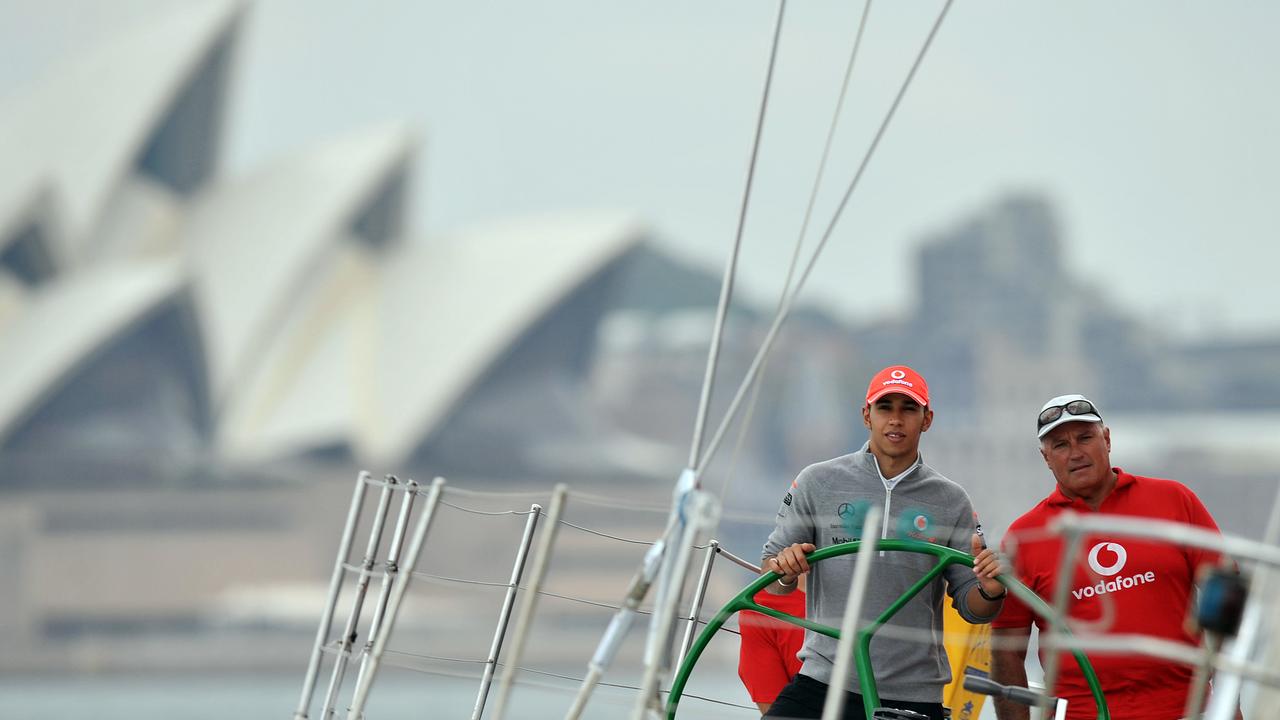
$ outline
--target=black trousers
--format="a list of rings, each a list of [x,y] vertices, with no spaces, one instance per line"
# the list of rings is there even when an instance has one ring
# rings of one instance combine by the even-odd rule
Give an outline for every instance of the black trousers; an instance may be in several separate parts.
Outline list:
[[[829,685],[798,673],[781,692],[764,717],[781,719],[794,718],[821,718]],[[917,712],[933,720],[944,720],[943,709],[941,703],[925,703],[881,698],[880,706]],[[867,720],[863,705],[863,698],[860,694],[850,692],[846,700],[842,720]]]

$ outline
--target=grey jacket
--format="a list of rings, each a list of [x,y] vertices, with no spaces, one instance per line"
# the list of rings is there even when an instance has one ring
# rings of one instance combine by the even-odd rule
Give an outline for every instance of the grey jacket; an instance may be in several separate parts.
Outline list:
[[[812,543],[821,548],[861,538],[864,515],[873,506],[889,507],[881,537],[921,539],[969,552],[977,519],[968,496],[963,489],[922,462],[889,491],[866,444],[860,451],[807,467],[799,474],[780,506],[775,527],[763,549],[766,558],[795,543]],[[967,604],[967,594],[978,581],[970,568],[953,564],[876,633],[871,644],[871,659],[880,698],[921,702],[939,702],[951,674],[942,641],[942,593],[951,594],[954,606],[969,623],[988,623],[993,617],[976,616]],[[882,552],[874,560],[859,624],[870,622],[935,564],[934,556],[907,552]],[[849,555],[813,564],[807,580],[807,617],[837,629],[841,625],[856,555]],[[829,684],[838,641],[808,630],[800,654],[802,674]],[[856,668],[850,679],[849,690],[858,691]]]

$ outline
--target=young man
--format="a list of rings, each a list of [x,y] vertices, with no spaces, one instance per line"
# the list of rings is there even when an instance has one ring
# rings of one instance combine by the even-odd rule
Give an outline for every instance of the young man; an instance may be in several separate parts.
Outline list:
[[[864,516],[875,505],[888,510],[880,538],[914,538],[974,553],[977,559],[974,570],[953,565],[915,597],[877,635],[871,647],[871,661],[882,706],[918,712],[934,720],[943,718],[942,690],[951,677],[941,641],[943,592],[951,596],[955,607],[969,623],[986,623],[999,612],[1006,589],[994,578],[1000,571],[999,561],[975,533],[976,515],[964,490],[926,465],[919,454],[920,435],[929,429],[934,416],[924,378],[907,366],[891,366],[877,373],[868,388],[862,417],[871,437],[860,451],[807,467],[799,474],[780,506],[775,527],[764,548],[762,568],[783,575],[767,589],[780,595],[793,591],[798,577],[808,572],[807,617],[835,628],[841,624],[854,564],[847,558],[810,566],[804,555],[819,548],[861,538]],[[835,660],[837,640],[806,631],[801,670],[774,702],[765,717],[820,718]],[[862,622],[874,619],[936,563],[933,556],[894,552],[876,558],[862,608]],[[855,670],[851,677],[844,718],[864,719],[864,710]]]
[[[1080,394],[1058,396],[1044,403],[1037,420],[1041,453],[1057,484],[1052,493],[1011,525],[1005,539],[1005,549],[1012,554],[1015,575],[1044,599],[1053,598],[1063,540],[1043,532],[1050,519],[1066,510],[1171,520],[1217,531],[1217,525],[1194,493],[1176,481],[1135,476],[1110,465],[1111,436],[1095,404]],[[1217,561],[1217,554],[1198,549],[1178,547],[1165,543],[1102,534],[1084,538],[1082,555],[1069,581],[1068,616],[1088,620],[1109,619],[1105,633],[1148,635],[1193,645],[1199,642],[1184,624],[1198,568]],[[1192,668],[1148,657],[1094,654],[1090,659],[1100,679],[1112,718],[1119,720],[1171,720],[1182,718],[1192,676]],[[1044,630],[1044,621],[1012,597],[993,624],[992,679],[1005,684],[1026,686],[1025,662],[1031,623]],[[1052,693],[1068,700],[1068,719],[1096,718],[1097,706],[1072,655],[1060,655],[1058,681]],[[1029,708],[997,698],[996,707],[999,720],[1027,719]]]

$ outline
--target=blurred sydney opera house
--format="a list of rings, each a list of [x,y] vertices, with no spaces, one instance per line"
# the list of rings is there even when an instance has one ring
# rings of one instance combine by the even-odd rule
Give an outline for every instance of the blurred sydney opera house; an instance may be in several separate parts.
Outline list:
[[[425,480],[438,473],[495,489],[566,480],[664,501],[685,458],[719,280],[662,254],[645,226],[626,214],[576,213],[511,220],[444,237],[421,237],[411,225],[419,138],[409,123],[358,129],[233,177],[219,170],[244,6],[236,1],[180,3],[76,57],[0,109],[0,576],[0,669],[55,669],[301,666],[316,619],[351,481],[358,468]],[[1273,455],[1232,453],[1233,464],[1219,462],[1196,408],[1243,411],[1280,407],[1278,341],[1174,347],[1068,276],[1051,202],[1020,194],[925,242],[917,258],[917,304],[902,317],[852,329],[811,308],[796,313],[771,364],[741,463],[737,498],[767,510],[796,469],[860,443],[859,386],[878,363],[907,361],[924,371],[945,407],[927,442],[931,461],[967,486],[995,530],[1044,493],[1039,458],[1024,436],[1028,408],[1067,384],[1108,399],[1107,408],[1197,420],[1191,434],[1159,431],[1151,446],[1223,516],[1256,525],[1265,502],[1241,506],[1231,484],[1274,492]],[[738,303],[726,339],[723,376],[737,383],[768,322]],[[284,628],[288,640],[244,652],[238,630]],[[716,388],[717,413],[732,393],[727,383]],[[598,568],[626,578],[633,564]]]
[[[408,126],[392,124],[360,131],[280,159],[242,178],[218,174],[224,112],[240,15],[231,3],[208,3],[158,19],[86,56],[4,114],[0,252],[1,337],[0,436],[4,485],[100,484],[106,457],[132,482],[206,472],[209,453],[224,463],[256,463],[314,453],[348,453],[360,462],[389,467],[451,447],[441,429],[472,418],[455,416],[461,405],[480,415],[500,398],[504,414],[555,414],[554,383],[509,385],[510,360],[517,357],[522,370],[572,381],[603,303],[609,273],[641,243],[642,230],[624,217],[543,218],[493,227],[437,242],[415,242],[405,237],[417,140]]]
[[[315,626],[352,480],[359,468],[425,481],[438,474],[487,489],[542,487],[566,480],[633,497],[666,498],[686,451],[718,286],[716,275],[693,270],[655,249],[644,226],[626,214],[571,212],[495,222],[447,237],[422,237],[411,225],[420,139],[409,123],[390,122],[302,148],[235,177],[222,171],[228,99],[235,87],[236,47],[248,17],[243,2],[208,0],[177,5],[76,55],[0,109],[0,514],[0,633],[0,668],[30,671],[253,666],[300,669]],[[803,457],[841,446],[852,410],[821,431],[798,426],[746,447],[739,474],[758,473],[759,459],[792,442]],[[802,368],[807,400],[844,408],[820,390],[842,365],[848,339],[821,332]],[[740,333],[727,342],[725,362],[739,377],[749,355]],[[732,327],[759,335],[760,323],[750,310],[734,309]],[[266,628],[284,634],[246,654],[244,639]],[[609,569],[625,579],[632,566],[618,562]],[[782,417],[762,412],[762,429]]]
[[[521,478],[614,473],[633,478],[674,471],[665,445],[601,423],[583,395],[601,319],[637,267],[662,267],[666,261],[644,244],[645,230],[628,216],[581,214],[499,223],[454,237],[423,240],[408,228],[418,139],[407,124],[388,123],[298,151],[236,178],[219,171],[236,44],[245,19],[241,3],[215,1],[180,5],[82,54],[0,110],[0,472],[1,627],[6,636],[0,668],[162,666],[179,654],[197,664],[209,659],[155,642],[200,631],[227,594],[263,583],[315,582],[326,577],[346,491],[300,496],[299,483],[349,483],[355,468]],[[291,644],[280,660],[301,663],[304,648]],[[301,617],[314,622],[312,595],[303,594]]]

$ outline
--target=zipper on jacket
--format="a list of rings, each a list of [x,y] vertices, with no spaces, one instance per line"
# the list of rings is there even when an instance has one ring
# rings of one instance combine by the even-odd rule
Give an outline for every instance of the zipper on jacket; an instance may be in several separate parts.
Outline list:
[[[881,540],[888,539],[888,532],[891,503],[892,490],[886,483],[885,488],[886,501],[881,526]],[[885,551],[880,549],[879,554],[881,558],[885,557]],[[884,481],[882,474],[882,484]]]

